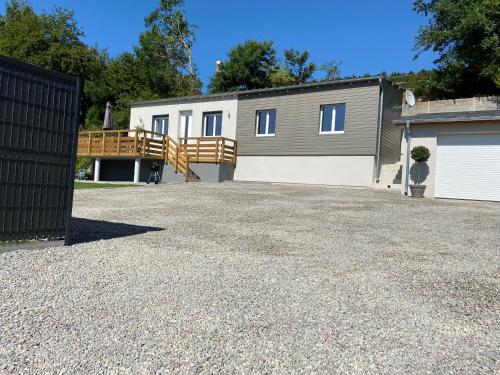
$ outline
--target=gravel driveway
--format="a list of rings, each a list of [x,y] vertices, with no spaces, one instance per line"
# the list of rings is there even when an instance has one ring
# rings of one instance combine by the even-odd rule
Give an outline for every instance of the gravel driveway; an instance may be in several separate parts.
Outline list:
[[[335,373],[470,374],[500,372],[500,273],[500,203],[406,199],[396,193],[364,189],[239,183],[210,184],[194,183],[113,189],[82,190],[75,192],[75,246],[18,251],[0,254],[0,373],[134,374],[175,373],[331,374]]]

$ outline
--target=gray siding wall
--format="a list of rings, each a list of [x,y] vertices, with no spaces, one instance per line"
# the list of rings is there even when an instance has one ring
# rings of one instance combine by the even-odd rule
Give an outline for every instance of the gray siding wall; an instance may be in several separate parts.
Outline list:
[[[333,88],[307,89],[299,93],[285,93],[247,97],[240,96],[238,106],[238,117],[236,135],[238,142],[238,155],[245,156],[334,155],[374,155],[376,151],[376,142],[379,94],[379,84],[375,82]],[[344,134],[319,135],[320,105],[346,103],[346,117]],[[255,137],[256,111],[264,109],[276,109],[276,137]]]
[[[391,84],[385,81],[383,83],[384,94],[382,132],[381,141],[381,151],[380,156],[381,160],[381,164],[389,164],[396,163],[400,160],[401,144],[401,129],[397,126],[393,124],[393,120],[401,117],[402,94],[400,89],[391,85]]]

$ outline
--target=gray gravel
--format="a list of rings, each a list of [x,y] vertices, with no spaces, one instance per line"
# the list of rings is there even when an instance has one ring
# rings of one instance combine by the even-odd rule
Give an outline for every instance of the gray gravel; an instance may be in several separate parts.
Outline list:
[[[75,197],[75,246],[19,251],[0,255],[0,373],[131,373],[252,373],[297,374],[308,373],[391,374],[471,374],[500,372],[500,315],[500,203],[406,199],[395,193],[364,189],[231,183],[218,184],[190,183],[107,190],[79,190]]]

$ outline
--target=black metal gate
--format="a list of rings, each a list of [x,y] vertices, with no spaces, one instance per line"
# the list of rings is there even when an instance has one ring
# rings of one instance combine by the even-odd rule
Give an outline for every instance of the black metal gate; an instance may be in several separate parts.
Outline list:
[[[79,120],[81,88],[81,79],[51,71],[0,56],[0,241],[9,241],[42,238],[66,237],[68,242],[73,194],[74,168]]]

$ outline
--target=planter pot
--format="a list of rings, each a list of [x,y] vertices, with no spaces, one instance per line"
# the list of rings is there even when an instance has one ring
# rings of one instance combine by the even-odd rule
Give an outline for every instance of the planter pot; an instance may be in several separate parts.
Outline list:
[[[424,196],[424,192],[426,188],[426,185],[410,185],[410,188],[412,197],[417,198],[423,198]]]

